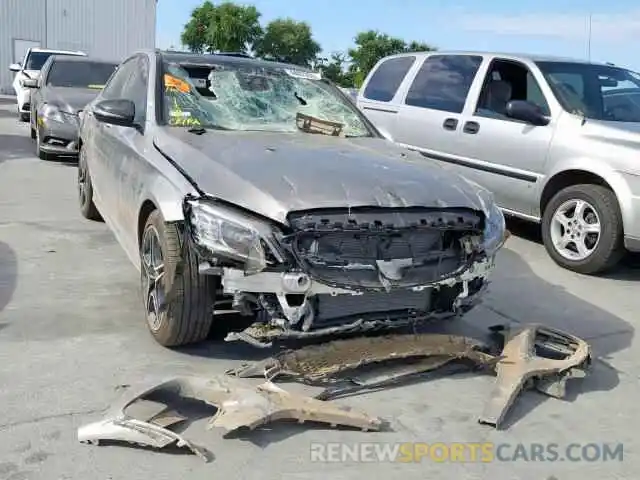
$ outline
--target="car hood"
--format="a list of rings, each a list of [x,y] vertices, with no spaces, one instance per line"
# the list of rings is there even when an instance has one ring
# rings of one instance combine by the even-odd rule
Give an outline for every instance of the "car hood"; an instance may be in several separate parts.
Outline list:
[[[232,132],[210,131],[199,136],[181,128],[165,127],[154,137],[155,146],[186,172],[202,191],[285,224],[288,212],[317,208],[330,208],[371,206],[380,207],[463,207],[487,213],[486,197],[479,195],[481,188],[420,155],[378,138],[358,138],[346,139],[321,135],[250,132]]]
[[[79,110],[81,110],[99,94],[100,90],[96,89],[84,88],[58,87],[45,87],[43,94],[43,98],[46,103],[54,104],[63,110],[71,113],[75,113]]]

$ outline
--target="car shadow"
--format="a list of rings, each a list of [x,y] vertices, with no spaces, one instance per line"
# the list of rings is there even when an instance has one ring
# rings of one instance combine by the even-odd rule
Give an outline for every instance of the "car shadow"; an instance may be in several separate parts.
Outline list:
[[[600,277],[615,280],[636,281],[640,281],[640,253],[635,253],[627,252],[618,265],[610,271],[597,275]],[[524,239],[543,245],[541,234],[540,228],[536,223],[529,222],[513,217],[507,217],[507,227],[512,234]]]
[[[8,305],[12,298],[17,285],[18,271],[18,264],[17,257],[13,249],[7,244],[1,241],[0,242],[0,312]],[[4,327],[0,322],[0,330]]]
[[[526,323],[538,323],[564,330],[588,341],[592,347],[593,361],[585,379],[568,380],[565,401],[572,402],[582,395],[592,392],[613,390],[619,383],[619,372],[607,363],[614,354],[630,348],[634,335],[634,328],[626,321],[570,293],[560,286],[547,282],[536,274],[518,253],[506,248],[500,254],[490,290],[487,294],[483,303],[459,321],[442,322],[425,326],[420,331],[438,333],[461,334],[489,342],[489,327],[497,324]],[[227,343],[213,340],[196,346],[182,349],[182,353],[216,359],[238,360],[239,364],[255,361],[273,355],[277,348],[259,349],[239,342]],[[513,426],[550,398],[536,391],[527,391],[520,395],[516,403],[509,412],[503,428]],[[300,428],[286,429],[290,433],[269,431],[255,434],[254,441],[261,445],[282,440],[301,431]],[[295,347],[301,343],[281,344],[278,348]],[[429,375],[421,381],[435,381],[439,376]],[[454,376],[462,382],[469,374]],[[359,394],[380,395],[384,392],[365,392]],[[397,388],[406,387],[407,383],[402,383]]]
[[[2,147],[0,150],[0,163],[8,160],[12,160],[30,157],[34,157],[35,153],[35,144],[31,138],[27,135],[14,135],[0,134],[0,144]]]

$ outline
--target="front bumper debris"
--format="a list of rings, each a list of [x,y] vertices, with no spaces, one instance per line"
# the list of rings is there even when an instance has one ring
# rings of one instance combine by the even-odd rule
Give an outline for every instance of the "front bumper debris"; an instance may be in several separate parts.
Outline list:
[[[484,352],[482,343],[466,337],[441,334],[397,334],[377,337],[360,337],[304,347],[300,349],[286,351],[280,354],[252,364],[246,364],[225,373],[230,375],[244,378],[248,377],[265,376],[269,381],[281,376],[290,376],[308,384],[317,384],[330,383],[334,376],[370,365],[393,360],[435,358],[431,363],[435,365],[443,364],[459,359],[468,359],[479,364],[489,363],[495,358]]]
[[[227,434],[243,427],[253,429],[270,422],[285,419],[293,419],[299,422],[312,421],[358,428],[364,430],[379,430],[383,425],[383,421],[356,410],[304,396],[290,393],[269,382],[254,386],[245,381],[227,376],[210,378],[192,377],[179,377],[140,388],[136,393],[126,395],[110,410],[102,420],[78,428],[78,440],[83,443],[97,444],[101,441],[121,441],[160,449],[172,445],[187,448],[207,462],[213,457],[205,448],[193,444],[167,427],[185,420],[182,416],[171,411],[169,407],[147,399],[163,393],[172,393],[183,397],[202,401],[217,408],[215,415],[210,419],[208,428],[219,427]]]
[[[496,349],[468,337],[437,334],[421,334],[389,335],[381,337],[361,337],[308,346],[297,350],[289,350],[256,363],[243,365],[226,373],[231,376],[246,377],[265,376],[269,381],[285,375],[306,384],[327,387],[316,398],[324,400],[359,391],[378,389],[399,383],[421,374],[446,368],[451,373],[470,370],[491,371],[497,374],[496,386],[479,422],[499,427],[504,417],[522,389],[526,387],[555,398],[564,398],[566,382],[570,378],[583,378],[590,363],[590,350],[588,344],[579,338],[553,328],[527,324],[511,331],[503,326],[492,327],[493,333],[507,334],[501,354]]]
[[[494,332],[504,333],[506,339],[501,355],[501,359],[496,365],[497,378],[495,386],[478,422],[500,428],[505,416],[519,394],[531,381],[538,390],[548,395],[558,398],[564,397],[566,380],[570,378],[583,377],[590,362],[590,347],[584,340],[556,329],[539,325],[526,325],[509,329],[499,326],[493,328]]]

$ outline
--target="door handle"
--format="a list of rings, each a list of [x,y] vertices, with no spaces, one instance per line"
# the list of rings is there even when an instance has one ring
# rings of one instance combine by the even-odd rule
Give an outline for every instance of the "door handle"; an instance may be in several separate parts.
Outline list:
[[[469,121],[464,124],[463,131],[465,133],[471,134],[475,134],[479,132],[480,126],[477,122],[473,121]]]
[[[458,120],[454,118],[448,118],[444,120],[443,124],[443,128],[446,130],[452,130],[450,131],[456,130],[458,124]]]

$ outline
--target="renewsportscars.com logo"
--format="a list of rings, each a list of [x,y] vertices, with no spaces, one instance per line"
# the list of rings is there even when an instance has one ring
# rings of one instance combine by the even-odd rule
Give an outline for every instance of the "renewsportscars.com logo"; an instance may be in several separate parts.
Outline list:
[[[310,458],[311,462],[340,463],[346,462],[417,463],[428,461],[443,463],[539,462],[600,462],[623,461],[623,452],[624,448],[622,443],[571,443],[564,445],[553,443],[468,443],[430,443],[414,442],[394,443],[372,442],[348,443],[312,443],[310,447]]]

